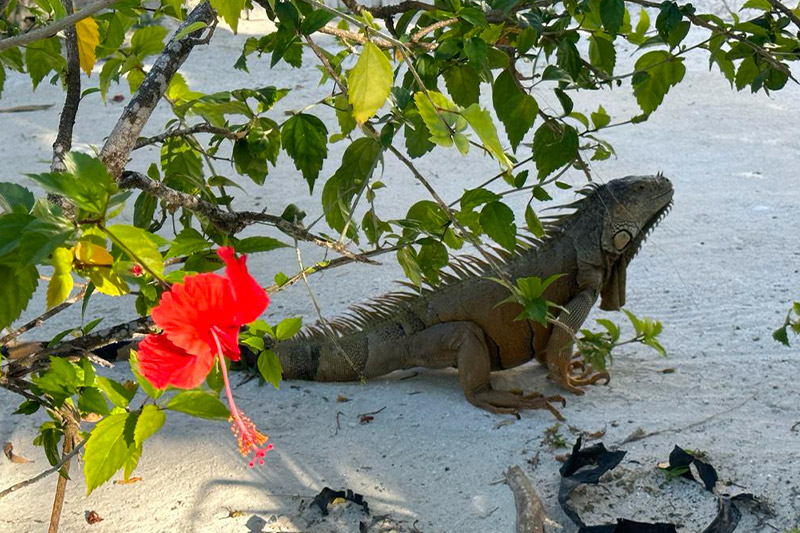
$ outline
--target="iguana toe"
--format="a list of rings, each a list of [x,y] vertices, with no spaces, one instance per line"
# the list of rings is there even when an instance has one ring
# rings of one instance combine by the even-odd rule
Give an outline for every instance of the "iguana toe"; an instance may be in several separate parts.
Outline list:
[[[519,411],[529,409],[548,409],[559,421],[565,419],[551,403],[558,402],[565,406],[565,399],[559,395],[545,397],[538,393],[521,394],[507,391],[488,389],[467,396],[468,400],[476,406],[496,414],[512,414],[519,417]]]

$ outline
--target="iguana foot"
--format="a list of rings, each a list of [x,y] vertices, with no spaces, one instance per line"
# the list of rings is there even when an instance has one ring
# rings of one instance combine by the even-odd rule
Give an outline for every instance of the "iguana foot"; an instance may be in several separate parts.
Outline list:
[[[537,392],[525,394],[501,390],[495,390],[490,388],[481,391],[466,395],[468,400],[475,406],[496,414],[513,414],[519,418],[519,411],[526,409],[547,409],[559,420],[563,421],[564,417],[560,413],[551,403],[560,402],[563,408],[566,404],[565,400],[561,395],[545,396]]]
[[[568,371],[555,373],[551,372],[549,375],[550,379],[554,381],[564,389],[577,395],[581,395],[585,392],[581,387],[595,384],[604,379],[604,385],[608,384],[610,380],[610,374],[606,371],[594,372],[590,365],[584,363],[576,366],[574,361],[570,365],[571,369]],[[573,374],[572,369],[578,367],[582,371],[578,374]]]

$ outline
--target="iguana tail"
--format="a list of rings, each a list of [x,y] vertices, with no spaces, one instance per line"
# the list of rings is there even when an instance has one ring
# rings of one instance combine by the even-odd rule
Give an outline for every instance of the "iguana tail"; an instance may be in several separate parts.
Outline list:
[[[365,370],[367,365],[368,347],[366,335],[360,334],[336,339],[336,343],[330,338],[317,338],[293,340],[277,343],[272,348],[278,356],[282,367],[283,379],[297,379],[317,381],[357,381],[363,378],[373,376],[365,376]]]

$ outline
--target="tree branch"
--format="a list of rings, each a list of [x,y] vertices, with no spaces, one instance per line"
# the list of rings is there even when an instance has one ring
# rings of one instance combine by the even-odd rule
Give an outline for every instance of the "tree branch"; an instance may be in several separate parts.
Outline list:
[[[39,481],[40,480],[58,471],[77,454],[78,454],[86,443],[89,437],[87,437],[74,446],[71,451],[62,457],[61,461],[49,469],[48,469],[33,477],[15,484],[3,490],[0,494],[0,499],[14,492]]]
[[[246,135],[246,132],[234,132],[224,128],[216,127],[206,123],[201,123],[189,127],[170,130],[155,136],[147,138],[140,137],[136,142],[133,148],[135,150],[154,144],[162,143],[169,138],[189,136],[199,133],[208,133],[222,136],[229,139],[234,140],[240,139]]]
[[[86,289],[84,288],[79,293],[65,301],[19,327],[15,330],[0,338],[0,346],[4,346],[9,342],[26,332],[39,326],[45,321],[64,310],[83,298]]]
[[[295,238],[326,248],[331,249],[340,254],[359,262],[372,263],[369,259],[349,251],[343,244],[330,241],[314,234],[299,226],[291,223],[278,216],[262,212],[244,211],[232,212],[226,211],[213,204],[193,195],[174,190],[159,182],[155,181],[140,173],[126,170],[119,182],[121,188],[128,189],[135,188],[143,191],[170,204],[183,207],[204,216],[216,227],[221,231],[234,235],[238,233],[248,226],[259,223],[268,224]]]
[[[65,102],[60,117],[58,132],[53,145],[53,154],[51,168],[52,172],[62,172],[66,171],[63,161],[64,154],[71,149],[74,125],[80,101],[81,84],[80,75],[80,64],[76,30],[74,25],[65,28],[65,43],[67,64],[65,80],[66,86],[66,93]],[[68,15],[72,15],[74,10],[72,0],[61,0]]]
[[[88,17],[118,2],[120,0],[98,0],[79,11],[55,22],[47,26],[26,33],[0,40],[0,52],[13,47],[20,46],[39,40],[50,37],[62,30],[72,27],[74,28],[75,23]]]
[[[128,103],[102,149],[100,157],[113,177],[119,179],[142,130],[160,100],[163,96],[171,80],[196,45],[208,43],[212,35],[216,20],[216,13],[207,0],[195,7],[176,31],[142,82],[134,97]],[[177,40],[175,38],[183,29],[196,22],[204,22],[208,27],[193,32]],[[204,30],[208,30],[205,38],[200,38]]]
[[[780,11],[786,15],[795,25],[800,30],[800,18],[794,12],[794,11],[782,3],[776,0],[768,0],[771,5],[776,9]]]

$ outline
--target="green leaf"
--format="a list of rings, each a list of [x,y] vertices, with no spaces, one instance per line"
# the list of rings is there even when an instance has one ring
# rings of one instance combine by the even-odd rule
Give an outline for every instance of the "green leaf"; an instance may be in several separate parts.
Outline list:
[[[601,35],[598,35],[589,37],[589,56],[590,64],[606,73],[609,76],[613,76],[616,60],[616,50],[612,42]]]
[[[481,80],[477,71],[469,65],[456,65],[444,71],[443,76],[449,93],[456,104],[463,106],[469,106],[473,104],[478,104],[480,93],[480,84]]]
[[[17,319],[26,308],[38,284],[38,272],[35,267],[15,268],[0,264],[0,279],[7,281],[0,283],[0,330],[9,326]]]
[[[300,329],[302,325],[302,317],[291,317],[283,320],[278,324],[275,330],[275,336],[278,341],[283,341],[288,339],[295,335]]]
[[[489,151],[500,163],[504,167],[510,170],[513,165],[502,149],[495,126],[488,111],[480,108],[477,104],[472,104],[462,112],[463,117],[467,120],[469,124],[478,135],[485,146]]]
[[[141,447],[143,442],[149,438],[154,434],[161,429],[166,420],[166,416],[162,410],[157,405],[144,405],[142,408],[137,420],[134,432],[134,441],[137,446]]]
[[[604,27],[611,35],[616,35],[623,23],[625,12],[625,5],[623,0],[601,0],[600,5],[600,15]]]
[[[327,156],[327,148],[326,144],[328,131],[324,123],[315,116],[303,113],[299,113],[289,118],[284,124],[281,131],[281,142],[288,155],[294,160],[295,168],[301,171],[304,178],[309,184],[309,192],[313,191],[313,187],[321,169],[324,160]]]
[[[41,81],[52,71],[59,72],[65,67],[66,62],[61,53],[61,43],[57,35],[50,38],[35,40],[25,46],[25,64],[27,68],[35,91]]]
[[[610,117],[605,110],[601,104],[596,112],[591,112],[591,119],[593,124],[596,129],[600,129],[606,127],[610,122]]]
[[[128,459],[125,462],[123,466],[123,477],[125,481],[128,481],[132,473],[138,465],[142,452],[142,447],[134,444],[130,447]]]
[[[418,113],[414,113],[409,119],[412,124],[406,124],[404,128],[405,145],[408,155],[413,158],[417,158],[422,156],[431,151],[436,145],[429,140],[430,134],[422,118]]]
[[[516,233],[517,229],[514,220],[514,213],[508,206],[499,201],[494,201],[486,204],[481,211],[480,219],[480,223],[487,235],[500,245],[509,250],[513,250],[516,246]]]
[[[140,228],[134,226],[122,224],[118,224],[107,227],[107,231],[113,243],[118,245],[122,244],[123,252],[130,257],[131,260],[139,262],[145,267],[158,275],[162,274],[164,270],[164,261],[156,245],[147,232]]]
[[[41,405],[37,402],[29,400],[25,400],[27,401],[22,402],[16,411],[13,412],[13,414],[18,414],[29,415],[34,413],[38,410]]]
[[[172,38],[176,41],[181,39],[189,34],[207,27],[207,24],[204,22],[199,21],[192,23],[185,27]]]
[[[155,25],[151,25],[137,29],[133,34],[131,38],[131,53],[139,57],[140,59],[146,56],[161,53],[164,47],[163,41],[167,33],[167,29],[161,26]]]
[[[670,88],[681,82],[686,71],[682,58],[673,56],[668,52],[661,50],[647,52],[637,60],[635,66],[636,72],[632,79],[635,97],[640,108],[646,113],[652,113],[662,102],[665,95],[669,92]]]
[[[326,219],[329,226],[339,232],[343,231],[346,222],[350,216],[351,204],[353,199],[371,177],[382,153],[382,148],[378,142],[370,138],[357,138],[345,151],[342,158],[342,164],[336,172],[325,184],[322,195],[322,201]]]
[[[397,259],[403,269],[406,276],[413,284],[417,286],[421,285],[422,279],[421,274],[421,270],[416,258],[416,254],[414,250],[411,246],[407,246],[397,251]]]
[[[94,387],[85,387],[81,392],[78,401],[78,408],[83,413],[94,413],[105,416],[110,412],[105,398],[98,388]]]
[[[300,26],[301,32],[305,35],[309,35],[317,31],[335,18],[336,15],[325,10],[321,9],[317,9],[305,16]]]
[[[526,222],[528,229],[535,237],[539,238],[543,237],[545,233],[544,229],[540,220],[529,203],[526,208],[525,215]]]
[[[92,431],[86,444],[83,456],[84,464],[84,470],[87,486],[87,495],[111,478],[126,462],[135,450],[133,432],[137,416],[129,413],[121,413],[108,416],[97,424]]]
[[[172,398],[167,405],[167,409],[182,412],[197,417],[212,419],[220,419],[227,420],[230,416],[230,410],[215,396],[206,392],[189,390],[180,393]]]
[[[349,134],[357,125],[351,111],[351,107],[345,95],[343,94],[338,94],[334,100],[335,113],[341,130],[340,138],[343,138]]]
[[[772,335],[773,339],[788,347],[790,346],[787,329],[788,325],[786,324],[781,327],[775,330]]]
[[[270,251],[277,248],[288,247],[289,245],[270,237],[262,236],[255,236],[242,239],[233,245],[238,253],[254,253]]]
[[[500,196],[493,192],[483,188],[477,188],[475,189],[467,190],[461,195],[460,204],[462,210],[470,210],[480,205],[499,200]]]
[[[134,384],[128,387],[114,380],[101,376],[96,376],[96,382],[100,389],[105,393],[108,398],[115,406],[123,408],[127,407],[130,401],[135,395],[138,389],[138,385]]]
[[[359,124],[363,123],[371,117],[381,108],[388,97],[392,86],[393,74],[391,65],[385,54],[375,45],[371,42],[367,41],[364,45],[359,59],[354,68],[350,70],[348,77],[348,91],[349,101],[353,108],[353,116]]]
[[[504,70],[495,80],[493,88],[493,105],[498,117],[504,126],[510,142],[515,152],[525,134],[532,128],[538,113],[538,105],[535,99],[521,90],[514,81],[513,76],[508,70]]]
[[[74,281],[71,274],[71,269],[73,256],[69,249],[61,247],[53,251],[52,258],[52,263],[54,267],[54,272],[48,284],[46,300],[48,309],[52,308],[67,299],[74,285]]]
[[[578,143],[577,131],[571,126],[552,120],[548,120],[537,129],[534,135],[533,148],[533,154],[538,171],[538,179],[541,180],[563,166],[572,162],[577,157]]]
[[[0,182],[0,208],[7,213],[15,213],[26,214],[30,212],[34,205],[34,198],[33,193],[24,187],[14,183]]]
[[[49,192],[64,196],[79,207],[93,213],[104,214],[111,194],[117,193],[118,188],[102,163],[98,160],[85,154],[74,152],[68,152],[63,159],[69,173],[59,173],[29,174],[28,176]]]
[[[568,73],[574,81],[578,78],[583,67],[579,51],[573,41],[567,35],[559,42],[557,50],[557,63],[559,67]]]
[[[278,356],[271,350],[266,350],[261,352],[258,358],[257,365],[260,374],[266,382],[270,383],[277,389],[279,389],[282,373],[281,365]]]
[[[458,113],[460,109],[444,95],[435,91],[422,92],[418,91],[414,96],[415,103],[418,111],[431,135],[430,140],[438,145],[448,147],[453,145],[453,139],[451,132],[462,132],[467,126],[466,120]]]
[[[176,237],[171,244],[166,256],[167,258],[174,257],[188,256],[196,252],[211,248],[212,244],[205,239],[198,231],[192,228],[184,228]]]

